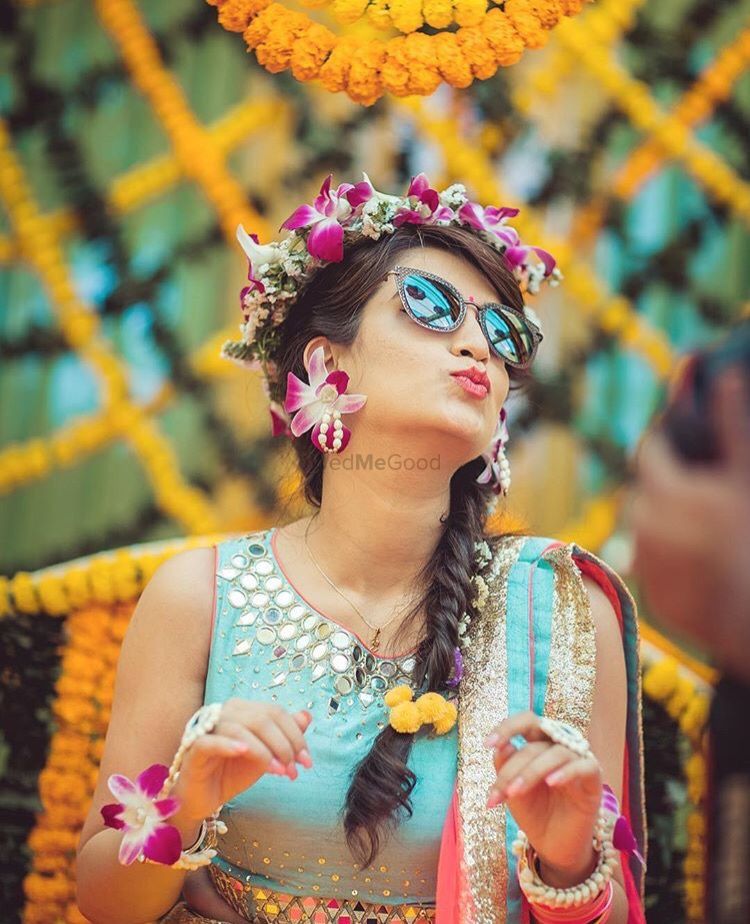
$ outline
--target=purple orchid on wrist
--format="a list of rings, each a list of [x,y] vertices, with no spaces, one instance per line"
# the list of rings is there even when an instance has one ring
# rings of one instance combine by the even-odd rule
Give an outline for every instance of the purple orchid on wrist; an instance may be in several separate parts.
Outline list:
[[[173,825],[165,824],[164,820],[177,812],[181,803],[177,797],[157,798],[169,773],[169,768],[161,764],[153,764],[141,772],[134,782],[122,774],[112,774],[107,781],[110,790],[119,802],[103,805],[100,810],[105,826],[124,831],[118,857],[120,864],[129,865],[135,861],[141,852],[147,859],[170,866],[179,859],[182,851],[182,839],[179,830]]]

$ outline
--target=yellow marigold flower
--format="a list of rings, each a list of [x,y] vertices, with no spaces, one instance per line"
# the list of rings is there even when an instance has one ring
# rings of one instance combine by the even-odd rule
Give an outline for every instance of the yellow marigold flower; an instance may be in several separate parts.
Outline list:
[[[494,75],[498,69],[498,65],[489,43],[479,27],[465,27],[458,30],[457,37],[460,47],[474,75],[480,79],[486,79]]]
[[[419,697],[416,702],[423,723],[433,723],[443,715],[446,701],[443,696],[436,692],[427,692]]]
[[[454,7],[454,14],[455,22],[460,26],[475,26],[480,24],[486,13],[487,9],[487,0],[455,0]]]
[[[386,57],[386,46],[384,42],[375,39],[363,47],[351,64],[347,84],[347,90],[352,100],[366,106],[370,106],[383,95],[383,84],[381,74],[381,70]]]
[[[389,721],[391,726],[397,731],[401,733],[415,733],[421,727],[422,723],[418,707],[415,702],[402,702],[391,709]]]
[[[366,17],[374,26],[380,29],[391,29],[392,23],[389,4],[388,0],[371,0],[366,11]]]
[[[686,677],[678,675],[676,686],[666,703],[666,709],[669,715],[674,719],[678,719],[681,714],[690,702],[695,692],[694,686]]]
[[[41,606],[33,579],[30,573],[26,572],[19,572],[10,580],[10,589],[14,599],[16,607],[21,613],[30,614],[35,614],[40,612]]]
[[[394,26],[401,32],[406,34],[414,32],[422,27],[424,23],[422,15],[421,4],[415,0],[390,0],[389,4],[391,20]]]
[[[699,739],[706,727],[710,708],[710,701],[708,696],[702,693],[698,692],[692,698],[680,718],[680,725],[685,734],[692,739]]]
[[[473,82],[473,73],[462,52],[455,33],[442,32],[433,37],[433,45],[439,72],[445,81],[455,88],[466,88]]]
[[[296,79],[304,82],[311,80],[318,76],[321,67],[336,44],[336,37],[328,28],[318,23],[314,23],[304,36],[295,42],[290,61],[292,73]]]
[[[422,15],[425,22],[433,28],[443,29],[450,25],[453,21],[453,6],[450,0],[423,0],[422,7]]]
[[[339,92],[345,89],[352,60],[359,51],[361,42],[353,36],[347,36],[340,39],[331,52],[328,58],[321,67],[319,75],[322,85],[331,92]]]
[[[534,0],[533,5],[533,11],[543,28],[548,30],[553,28],[557,24],[564,14],[562,3],[558,0]]]
[[[62,577],[58,575],[49,575],[44,577],[40,578],[38,585],[38,594],[46,613],[52,615],[62,615],[69,611],[69,604],[65,593],[64,582]]]
[[[330,7],[333,14],[339,21],[349,24],[353,23],[360,19],[366,10],[368,4],[368,0],[332,0]]]
[[[507,67],[517,62],[522,56],[524,49],[524,44],[522,38],[515,29],[505,13],[496,8],[489,10],[480,27],[482,31],[493,50],[499,66]]]
[[[91,594],[91,590],[89,585],[87,569],[80,567],[75,567],[68,570],[64,576],[65,591],[70,602],[71,607],[76,608],[84,605],[90,600]]]
[[[394,707],[402,703],[413,700],[413,690],[405,684],[394,687],[385,694],[384,699],[385,704],[390,707]]]
[[[444,701],[444,707],[443,714],[434,724],[435,733],[438,735],[444,734],[451,730],[455,724],[457,719],[457,707],[453,701]]]
[[[534,0],[506,0],[504,12],[522,39],[525,45],[530,48],[538,48],[545,44],[547,36],[546,30],[542,28],[540,21],[534,9]]]
[[[667,657],[648,668],[643,677],[643,693],[659,703],[664,703],[676,688],[678,677],[678,664],[673,658]]]

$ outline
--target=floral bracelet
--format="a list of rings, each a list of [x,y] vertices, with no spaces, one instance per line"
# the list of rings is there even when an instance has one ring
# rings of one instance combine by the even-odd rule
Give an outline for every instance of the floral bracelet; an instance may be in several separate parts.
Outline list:
[[[227,832],[227,826],[217,818],[223,806],[219,806],[209,818],[202,821],[197,840],[183,851],[180,830],[164,821],[180,809],[180,798],[168,795],[179,777],[179,771],[185,752],[201,735],[210,733],[217,724],[221,709],[221,703],[213,703],[199,708],[187,722],[180,744],[170,767],[156,763],[143,770],[134,781],[121,774],[112,774],[108,779],[109,789],[119,801],[102,806],[100,810],[105,825],[124,832],[118,855],[119,863],[129,865],[136,861],[157,863],[179,869],[192,870],[210,863],[216,853],[215,846],[219,835]]]

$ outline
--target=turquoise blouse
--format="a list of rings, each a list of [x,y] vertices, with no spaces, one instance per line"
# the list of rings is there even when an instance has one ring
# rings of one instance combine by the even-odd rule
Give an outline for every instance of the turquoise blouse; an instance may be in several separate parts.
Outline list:
[[[231,697],[275,703],[292,712],[305,708],[314,716],[305,736],[313,763],[311,770],[300,767],[297,780],[268,774],[226,803],[220,816],[229,829],[220,839],[215,863],[234,876],[261,887],[302,896],[319,894],[335,898],[358,896],[363,902],[434,904],[441,833],[453,793],[457,768],[457,726],[443,736],[419,732],[407,763],[418,779],[411,795],[412,817],[403,819],[369,869],[360,869],[347,848],[342,823],[342,808],[352,774],[387,721],[388,710],[383,701],[384,691],[408,680],[413,658],[408,654],[395,658],[381,657],[370,651],[358,636],[310,606],[288,580],[275,554],[273,528],[217,544],[216,599],[204,703],[223,701]]]

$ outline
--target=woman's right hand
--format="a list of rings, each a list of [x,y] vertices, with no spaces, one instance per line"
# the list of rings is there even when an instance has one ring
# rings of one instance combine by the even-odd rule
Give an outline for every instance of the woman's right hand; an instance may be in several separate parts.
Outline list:
[[[308,768],[313,764],[303,736],[313,717],[305,710],[291,714],[276,704],[232,698],[223,703],[218,723],[211,733],[200,736],[185,753],[177,782],[170,794],[180,798],[179,817],[184,820],[198,821],[208,817],[221,805],[252,785],[266,772],[297,778],[295,761]]]

